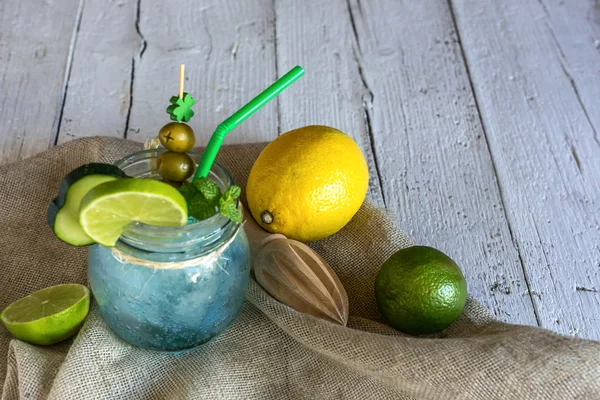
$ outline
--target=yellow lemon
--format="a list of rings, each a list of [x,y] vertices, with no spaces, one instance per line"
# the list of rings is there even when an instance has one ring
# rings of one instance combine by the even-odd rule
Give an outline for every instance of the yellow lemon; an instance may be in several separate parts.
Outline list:
[[[325,126],[306,126],[283,134],[268,144],[258,157],[251,170],[246,189],[246,193],[249,209],[255,220],[265,229],[273,233],[280,233],[291,239],[307,242],[318,240],[334,234],[347,224],[359,209],[367,193],[369,180],[367,163],[360,149],[353,139],[337,129]]]

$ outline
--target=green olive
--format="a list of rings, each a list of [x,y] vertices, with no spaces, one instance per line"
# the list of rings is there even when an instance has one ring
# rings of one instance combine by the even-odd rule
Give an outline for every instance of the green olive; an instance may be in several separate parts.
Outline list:
[[[176,152],[184,153],[192,149],[195,144],[195,137],[193,129],[188,124],[176,122],[171,122],[161,128],[159,132],[159,139],[162,145],[167,149]]]
[[[163,153],[157,158],[156,167],[157,172],[166,180],[173,182],[181,182],[193,175],[195,168],[195,163],[189,155],[185,153],[179,153],[171,151],[168,151]]]

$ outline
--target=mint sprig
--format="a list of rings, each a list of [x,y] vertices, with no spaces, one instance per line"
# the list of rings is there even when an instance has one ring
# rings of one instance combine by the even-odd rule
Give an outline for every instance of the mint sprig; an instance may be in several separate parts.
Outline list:
[[[188,207],[188,214],[198,220],[202,220],[210,218],[218,212],[233,221],[238,223],[242,223],[242,216],[236,205],[236,201],[239,197],[241,193],[241,188],[234,185],[230,187],[223,194],[215,182],[207,178],[201,178],[193,181],[193,183],[185,183],[179,190],[186,200]]]
[[[221,194],[220,189],[216,183],[211,180],[206,178],[196,180],[193,184],[194,186],[208,201],[217,202]]]

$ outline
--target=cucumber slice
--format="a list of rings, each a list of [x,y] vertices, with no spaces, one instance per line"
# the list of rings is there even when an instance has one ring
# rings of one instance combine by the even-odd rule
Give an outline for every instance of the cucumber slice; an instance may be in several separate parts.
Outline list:
[[[59,208],[63,207],[65,203],[67,194],[71,185],[83,178],[90,175],[105,175],[112,176],[116,178],[124,178],[128,176],[119,168],[111,164],[99,163],[87,163],[75,169],[65,176],[61,181],[59,189],[59,195],[54,200]]]
[[[67,243],[74,246],[86,246],[94,243],[93,239],[86,235],[79,223],[79,209],[80,203],[83,198],[91,189],[100,184],[122,178],[127,176],[118,168],[110,164],[90,163],[76,169],[63,178],[60,185],[59,194],[50,204],[47,213],[47,220],[49,224],[58,238]]]

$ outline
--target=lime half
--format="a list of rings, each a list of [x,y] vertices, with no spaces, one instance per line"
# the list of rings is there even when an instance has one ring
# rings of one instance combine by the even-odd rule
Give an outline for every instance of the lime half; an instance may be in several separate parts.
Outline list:
[[[124,229],[129,223],[138,221],[149,225],[166,226],[182,226],[186,224],[188,216],[186,199],[175,188],[165,183],[149,179],[133,178],[127,178],[100,184],[88,192],[82,200],[80,207],[79,221],[86,234],[96,242],[107,247],[113,247]]]
[[[76,333],[80,328],[88,314],[90,302],[90,295],[87,287],[77,284],[64,284],[43,289],[14,302],[4,309],[0,315],[0,319],[5,326],[17,339],[34,344],[43,345],[50,345],[66,339]]]

